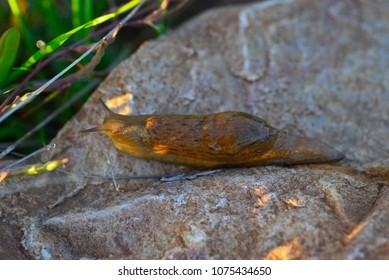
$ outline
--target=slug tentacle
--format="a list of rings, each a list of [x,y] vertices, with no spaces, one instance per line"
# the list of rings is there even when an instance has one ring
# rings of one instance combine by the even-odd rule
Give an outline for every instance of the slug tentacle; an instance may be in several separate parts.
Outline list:
[[[96,127],[95,127],[87,129],[81,131],[82,133],[95,132],[102,132],[102,129],[98,126]]]
[[[114,113],[101,101],[104,107],[106,116],[102,124],[94,128],[89,129],[83,132],[98,132],[108,135],[117,149],[136,157],[170,163],[190,166],[203,169],[226,167],[262,165],[274,164],[285,165],[307,163],[334,162],[344,158],[343,154],[323,143],[303,137],[294,136],[274,128],[260,118],[243,112],[225,112],[207,115],[147,115],[125,116]]]

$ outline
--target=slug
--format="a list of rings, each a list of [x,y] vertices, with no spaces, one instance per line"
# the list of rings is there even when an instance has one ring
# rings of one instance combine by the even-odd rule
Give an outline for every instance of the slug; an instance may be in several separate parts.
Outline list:
[[[283,131],[278,130],[259,117],[241,112],[224,112],[206,115],[185,115],[173,114],[125,116],[114,113],[101,100],[106,114],[104,122],[97,127],[85,130],[85,132],[98,132],[108,135],[118,150],[138,158],[194,167],[200,169],[210,169],[224,167],[233,167],[263,165],[284,165],[333,162],[338,161],[344,158],[343,154],[323,143],[303,137],[293,136]]]

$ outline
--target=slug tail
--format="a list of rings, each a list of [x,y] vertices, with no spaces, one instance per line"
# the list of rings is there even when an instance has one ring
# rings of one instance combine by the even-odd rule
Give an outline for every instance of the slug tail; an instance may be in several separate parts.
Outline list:
[[[336,162],[341,160],[345,158],[344,154],[328,145],[316,139],[312,139],[304,137],[291,134],[284,137],[280,139],[277,145],[283,149],[289,150],[288,158],[289,164],[320,163],[327,163]]]

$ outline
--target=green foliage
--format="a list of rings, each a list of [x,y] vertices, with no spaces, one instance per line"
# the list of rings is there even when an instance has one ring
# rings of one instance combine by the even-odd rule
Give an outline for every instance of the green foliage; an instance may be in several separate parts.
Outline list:
[[[18,71],[14,71],[9,78],[7,82],[11,82],[17,77],[24,71],[27,71],[35,64],[40,60],[53,52],[63,45],[70,37],[80,31],[85,31],[93,27],[103,23],[115,17],[128,11],[133,8],[141,2],[140,0],[134,0],[123,6],[115,12],[96,18],[86,23],[80,25],[58,36],[49,42],[44,44],[44,47],[41,47],[39,51],[35,52],[19,69]],[[78,18],[77,22],[82,20],[75,16],[73,16],[73,19]],[[77,9],[76,11],[78,16],[80,16]],[[74,2],[80,2],[78,1],[71,1]],[[14,4],[15,6],[18,4]]]
[[[5,32],[4,32],[0,38],[0,74],[1,72],[0,79],[0,87],[2,86],[4,81],[8,76],[12,66],[13,66],[16,58],[19,46],[20,38],[20,34],[19,30],[15,27],[11,27]]]

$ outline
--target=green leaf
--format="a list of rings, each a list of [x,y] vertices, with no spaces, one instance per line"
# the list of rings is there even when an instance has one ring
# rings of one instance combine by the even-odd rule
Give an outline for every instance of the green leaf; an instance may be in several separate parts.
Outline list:
[[[3,86],[3,83],[7,77],[10,70],[14,64],[17,54],[19,46],[20,38],[20,32],[16,27],[12,27],[5,31],[2,35],[0,39],[0,87]]]
[[[14,71],[10,77],[9,76],[8,82],[10,82],[20,75],[23,71],[27,71],[35,64],[41,59],[53,52],[66,42],[71,36],[81,30],[89,28],[98,25],[107,21],[123,13],[124,13],[138,5],[142,0],[132,0],[114,12],[94,19],[67,32],[55,38],[46,44],[45,49],[42,49],[33,54],[18,70]]]

